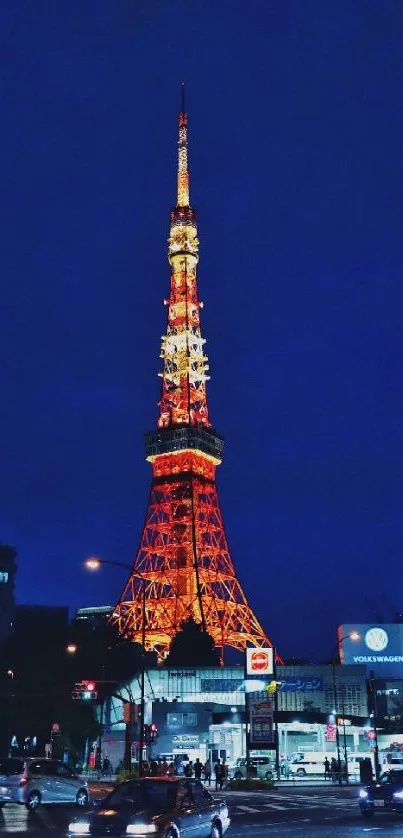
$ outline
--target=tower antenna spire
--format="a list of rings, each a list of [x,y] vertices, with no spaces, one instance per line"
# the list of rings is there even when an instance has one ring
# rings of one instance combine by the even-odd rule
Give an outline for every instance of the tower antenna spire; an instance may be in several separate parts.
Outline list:
[[[185,111],[185,83],[181,82],[181,111],[179,115],[178,159],[178,173],[177,196],[177,207],[189,207],[189,177],[188,166],[187,143],[187,115]]]

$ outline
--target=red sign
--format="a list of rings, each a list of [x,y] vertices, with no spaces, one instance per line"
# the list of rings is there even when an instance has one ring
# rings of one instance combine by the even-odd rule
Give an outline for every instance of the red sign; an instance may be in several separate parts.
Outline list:
[[[326,741],[329,742],[335,742],[336,740],[336,725],[332,723],[327,723],[326,728]]]
[[[256,671],[260,672],[266,669],[268,665],[268,655],[266,652],[258,651],[252,654],[250,662],[252,671]]]

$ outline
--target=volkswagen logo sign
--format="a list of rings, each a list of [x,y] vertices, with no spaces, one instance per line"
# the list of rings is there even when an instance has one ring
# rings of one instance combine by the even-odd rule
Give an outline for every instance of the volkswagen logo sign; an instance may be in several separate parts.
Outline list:
[[[368,648],[372,651],[377,652],[381,652],[387,647],[388,643],[388,634],[383,628],[379,627],[372,627],[366,632],[365,637],[365,643]]]

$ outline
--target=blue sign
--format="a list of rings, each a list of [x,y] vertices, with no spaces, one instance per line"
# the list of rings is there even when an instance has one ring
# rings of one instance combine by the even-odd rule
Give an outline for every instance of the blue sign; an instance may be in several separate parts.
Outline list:
[[[201,686],[200,688],[201,692],[225,692],[229,693],[242,690],[244,686],[244,679],[201,679]]]
[[[341,661],[345,664],[357,664],[366,665],[369,670],[373,670],[379,675],[400,673],[403,660],[403,624],[377,624],[365,624],[343,625],[339,627]]]
[[[285,676],[280,678],[281,680],[278,689],[282,692],[317,692],[323,690],[323,679],[320,677],[310,676],[312,677],[303,676],[299,677]]]

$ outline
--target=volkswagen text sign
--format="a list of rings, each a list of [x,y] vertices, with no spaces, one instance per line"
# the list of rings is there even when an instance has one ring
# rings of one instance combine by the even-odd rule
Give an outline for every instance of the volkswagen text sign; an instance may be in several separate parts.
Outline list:
[[[338,634],[341,641],[340,649],[342,664],[363,664],[381,676],[387,672],[391,674],[400,673],[403,662],[403,624],[375,624],[365,624],[343,625],[339,627]],[[359,632],[359,640],[352,640],[350,636],[352,632]]]
[[[246,675],[255,677],[273,675],[274,671],[273,666],[273,648],[269,647],[264,648],[246,648]]]

